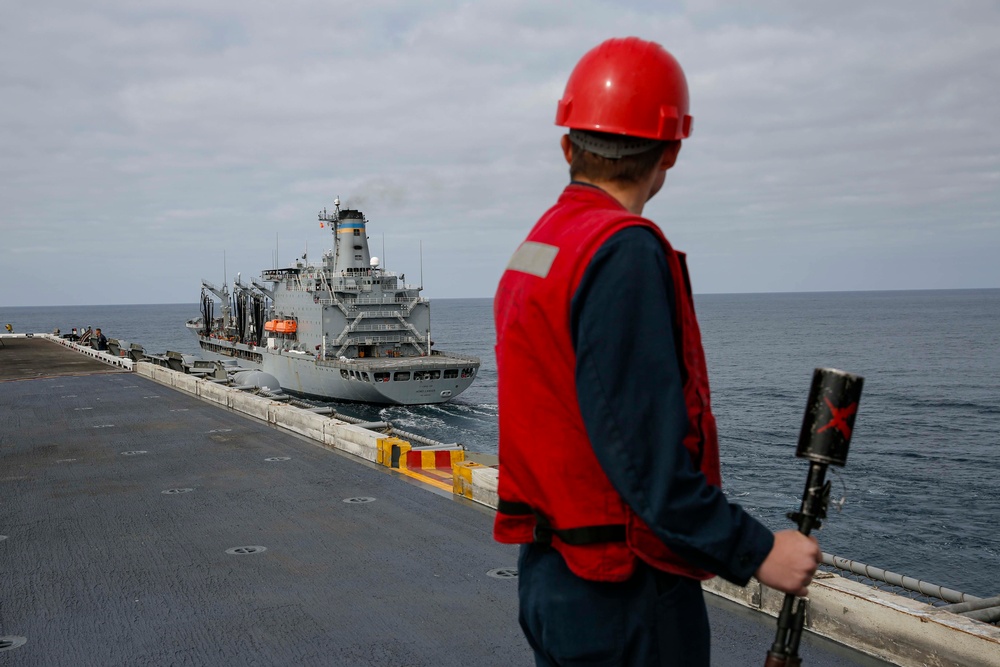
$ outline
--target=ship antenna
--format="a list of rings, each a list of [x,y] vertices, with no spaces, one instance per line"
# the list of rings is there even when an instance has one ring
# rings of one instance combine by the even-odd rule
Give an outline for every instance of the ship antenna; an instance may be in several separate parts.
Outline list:
[[[423,274],[422,251],[422,239],[419,243],[419,251],[420,273],[420,290],[423,290]]]

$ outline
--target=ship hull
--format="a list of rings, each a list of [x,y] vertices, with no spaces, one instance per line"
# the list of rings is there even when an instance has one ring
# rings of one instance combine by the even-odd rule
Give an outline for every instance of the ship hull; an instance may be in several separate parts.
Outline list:
[[[241,367],[260,369],[273,376],[284,391],[313,398],[395,405],[435,404],[452,400],[471,385],[478,370],[478,359],[444,353],[421,357],[323,360],[302,352],[275,350],[199,335],[198,339],[204,356],[220,359],[236,359]]]

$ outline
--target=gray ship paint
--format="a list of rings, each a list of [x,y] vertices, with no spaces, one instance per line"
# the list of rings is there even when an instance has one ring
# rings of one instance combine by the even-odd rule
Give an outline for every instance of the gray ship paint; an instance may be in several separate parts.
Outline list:
[[[360,210],[342,209],[337,198],[332,212],[322,211],[318,216],[321,223],[330,227],[335,242],[318,263],[307,263],[305,256],[290,267],[263,270],[260,281],[244,284],[237,276],[231,295],[225,283],[221,289],[202,280],[202,316],[188,321],[186,327],[197,337],[203,353],[211,357],[236,359],[242,367],[259,368],[273,376],[284,390],[306,396],[382,404],[427,404],[447,402],[469,387],[479,371],[480,359],[432,350],[430,301],[420,296],[422,286],[407,285],[399,275],[384,269],[370,253],[365,218]],[[221,316],[214,317],[215,296],[221,303]]]

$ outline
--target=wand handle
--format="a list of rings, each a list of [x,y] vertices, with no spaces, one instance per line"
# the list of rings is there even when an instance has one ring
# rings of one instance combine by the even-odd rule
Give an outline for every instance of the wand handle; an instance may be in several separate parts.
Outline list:
[[[799,511],[788,515],[801,533],[808,536],[813,529],[821,527],[826,515],[831,485],[824,479],[829,465],[845,465],[864,378],[834,369],[818,368],[814,372],[805,414],[796,452],[797,457],[809,459],[810,465]],[[787,593],[778,620],[775,640],[767,654],[765,667],[796,667],[801,664],[798,649],[804,625],[806,600]]]

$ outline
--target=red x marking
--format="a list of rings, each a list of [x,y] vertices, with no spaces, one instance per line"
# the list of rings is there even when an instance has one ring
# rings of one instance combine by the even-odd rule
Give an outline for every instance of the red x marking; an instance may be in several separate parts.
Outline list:
[[[851,404],[844,408],[838,408],[833,405],[828,398],[824,397],[824,399],[831,411],[831,418],[829,422],[817,430],[816,433],[821,433],[829,428],[833,428],[839,431],[845,439],[850,439],[851,435],[851,429],[846,420],[856,412],[858,406],[857,402]]]

